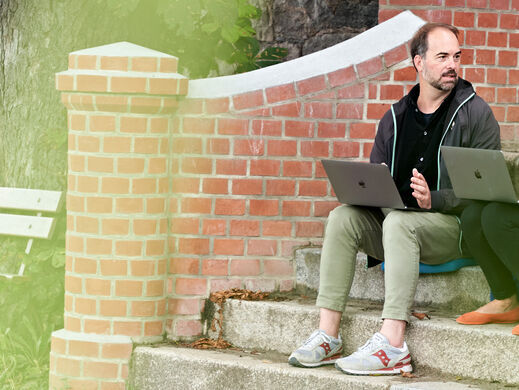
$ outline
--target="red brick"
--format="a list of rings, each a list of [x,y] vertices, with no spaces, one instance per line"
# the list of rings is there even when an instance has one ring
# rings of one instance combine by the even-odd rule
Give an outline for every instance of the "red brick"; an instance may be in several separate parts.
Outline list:
[[[413,66],[400,69],[394,71],[394,80],[397,81],[410,81],[415,82],[417,79],[417,73]]]
[[[329,157],[329,141],[301,141],[301,155],[304,157]]]
[[[267,102],[270,103],[274,103],[291,99],[296,97],[296,94],[294,84],[290,83],[292,84],[288,84],[267,88],[265,92],[266,92]]]
[[[390,104],[370,103],[368,104],[367,113],[367,119],[377,119],[377,120],[381,119],[386,112],[390,109]]]
[[[199,198],[183,198],[182,200],[181,209],[182,213],[206,214],[211,213],[211,199]]]
[[[212,292],[221,291],[225,291],[229,290],[233,288],[240,288],[242,287],[242,283],[241,279],[211,279],[210,282],[210,291]]]
[[[203,278],[179,278],[177,277],[175,281],[175,293],[183,295],[205,295],[207,291],[207,279]]]
[[[491,103],[495,101],[495,88],[491,87],[485,87],[477,86],[476,89],[477,94],[482,98],[488,103]]]
[[[485,45],[486,33],[485,31],[481,31],[469,30],[470,31],[466,31],[465,43],[468,45],[479,46],[483,46]]]
[[[498,122],[502,122],[505,121],[506,112],[506,108],[502,106],[490,106],[493,112],[495,117]]]
[[[292,137],[312,137],[314,133],[314,122],[294,121],[285,121],[285,136]]]
[[[182,159],[182,173],[205,174],[212,174],[212,164],[213,160],[206,158],[188,157]]]
[[[498,54],[498,65],[504,67],[516,67],[517,65],[518,52],[517,50],[513,51],[508,51],[500,50]]]
[[[263,192],[263,180],[259,179],[234,179],[232,182],[232,195],[261,195]]]
[[[341,99],[356,99],[363,98],[364,96],[364,91],[365,87],[364,84],[354,84],[356,85],[349,86],[338,90],[338,98]]]
[[[295,180],[267,180],[266,187],[266,195],[289,196],[295,195]]]
[[[485,69],[480,67],[478,68],[465,68],[464,71],[465,72],[464,77],[466,79],[472,83],[484,83],[485,81]]]
[[[274,291],[276,287],[276,281],[273,279],[247,279],[244,283],[244,287],[249,290],[256,291],[265,291],[267,292]]]
[[[487,0],[467,0],[467,7],[470,8],[486,8],[487,6]]]
[[[328,217],[330,211],[334,209],[341,204],[335,201],[317,201],[315,202],[314,203],[314,216],[317,217]]]
[[[179,253],[188,254],[201,254],[201,255],[209,253],[209,239],[193,238],[178,238],[178,247]]]
[[[254,120],[252,124],[252,129],[253,135],[268,136],[281,136],[282,130],[282,122],[275,120]]]
[[[259,108],[257,109],[245,111],[241,113],[240,112],[241,116],[256,117],[268,117],[272,116],[270,110],[270,108]]]
[[[263,90],[257,90],[259,91],[249,92],[244,94],[233,96],[234,109],[241,110],[254,107],[260,106],[264,104],[263,95]]]
[[[394,5],[413,6],[441,6],[442,4],[442,0],[390,0],[390,4],[394,6]]]
[[[517,87],[512,87],[510,88],[498,88],[497,91],[497,102],[500,103],[516,103],[518,102],[517,97],[518,92],[517,91]]]
[[[490,5],[489,9],[496,10],[506,10],[510,9],[509,4],[509,0],[490,0]]]
[[[248,255],[271,256],[275,256],[277,252],[277,240],[260,240],[250,239],[248,242],[248,246],[247,253]]]
[[[204,259],[202,263],[202,275],[224,276],[228,275],[228,267],[229,261],[226,259]]]
[[[186,153],[193,154],[202,154],[202,138],[197,138],[179,137],[174,140],[172,148],[173,153],[177,153],[182,154]]]
[[[376,125],[373,123],[357,122],[359,123],[352,123],[350,126],[350,138],[363,138],[374,139],[376,130]]]
[[[432,9],[427,10],[413,10],[413,13],[421,18],[430,22],[436,22],[452,24],[452,11],[448,10]]]
[[[352,65],[350,67],[338,70],[328,74],[327,76],[331,87],[335,87],[341,85],[347,84],[356,80],[356,75],[355,70]]]
[[[356,65],[358,75],[361,79],[368,76],[373,75],[383,70],[383,66],[381,57],[375,57]]]
[[[475,14],[472,12],[461,12],[457,11],[455,12],[454,13],[454,25],[458,27],[474,27],[475,25]]]
[[[311,202],[307,201],[300,201],[294,200],[296,201],[284,201],[282,205],[282,216],[310,216]]]
[[[178,108],[177,113],[180,114],[199,114],[199,115],[203,113],[203,100],[199,99],[186,99],[181,102]]]
[[[294,267],[291,261],[279,260],[264,260],[264,271],[266,275],[274,275],[278,276],[285,275],[294,275]]]
[[[478,27],[483,28],[493,28],[497,27],[498,21],[498,14],[496,13],[486,13],[480,12],[482,13],[478,13],[478,24],[477,22]]]
[[[274,221],[264,220],[262,226],[262,236],[282,236],[286,237],[291,235],[292,223],[288,221]]]
[[[510,47],[515,48],[519,48],[519,33],[514,33],[516,34],[510,33]],[[506,44],[506,39],[505,42]],[[504,32],[503,34],[505,34]]]
[[[479,49],[477,50],[476,51],[476,64],[487,65],[494,65],[496,61],[496,57],[495,56],[496,52],[493,50],[487,50]]]
[[[215,215],[244,215],[245,211],[245,200],[241,199],[215,199]]]
[[[333,157],[359,157],[359,142],[341,141],[335,141],[333,144]]]
[[[171,259],[170,264],[170,274],[178,274],[197,275],[199,272],[199,260],[196,258],[189,258],[177,257]]]
[[[337,118],[354,119],[362,119],[364,106],[362,103],[338,103],[337,106],[337,115],[336,113]]]
[[[381,23],[390,19],[404,11],[393,9],[386,9],[380,8],[378,15],[378,23]]]
[[[297,153],[297,141],[289,140],[269,140],[267,146],[268,156],[295,156]]]
[[[487,83],[496,84],[506,84],[507,82],[507,73],[505,69],[487,69]]]
[[[206,144],[206,149],[208,154],[229,154],[230,148],[230,144],[229,139],[219,138],[214,138],[210,139],[207,139]]]
[[[408,55],[407,49],[405,45],[402,45],[390,50],[384,54],[385,66],[389,67],[397,63],[405,60],[409,58],[409,53]]]
[[[207,219],[203,221],[202,232],[205,235],[225,235],[226,231],[226,220],[220,219]]]
[[[324,229],[324,224],[321,222],[316,222],[303,221],[299,222],[296,222],[296,237],[322,237]]]
[[[320,91],[326,89],[326,82],[324,76],[319,76],[308,79],[297,82],[297,87],[298,91],[301,96]]]
[[[229,194],[228,184],[228,179],[210,178],[204,178],[202,184],[202,192],[208,194]]]
[[[500,28],[502,29],[506,29],[515,30],[519,29],[519,14],[501,14],[500,24]]]
[[[280,117],[299,117],[301,113],[301,108],[302,106],[300,102],[291,102],[293,103],[289,103],[277,106],[272,107],[272,112],[273,116]]]
[[[175,330],[174,334],[178,336],[191,337],[200,335],[202,332],[202,326],[200,320],[190,320],[178,319],[175,323]]]
[[[280,161],[274,160],[250,160],[250,174],[254,176],[278,176],[280,172]]]
[[[225,98],[210,99],[206,99],[205,101],[206,111],[208,114],[214,114],[228,112],[229,110],[229,98],[225,97]]]
[[[251,199],[250,204],[249,211],[250,215],[271,216],[275,216],[279,214],[279,200],[259,200]]]
[[[169,301],[168,310],[169,314],[175,314],[194,315],[200,313],[200,299],[182,298],[184,299],[170,299]]]
[[[214,134],[215,124],[215,120],[213,119],[184,117],[183,122],[183,133],[204,134]]]
[[[508,105],[506,118],[508,122],[519,122],[519,106],[509,106]]]
[[[247,155],[258,156],[264,154],[264,141],[260,139],[248,139],[244,140],[238,139],[234,141],[234,155]]]
[[[369,99],[373,100],[378,99],[378,91],[380,87],[378,84],[370,83],[368,87],[368,93]]]
[[[199,193],[199,188],[200,180],[197,178],[175,177],[172,180],[172,184],[173,192],[178,193]],[[135,185],[135,178],[133,181]]]
[[[233,259],[231,263],[231,269],[230,274],[233,275],[247,276],[260,275],[260,264],[259,260],[251,260],[237,259]]]
[[[320,102],[311,102],[305,104],[304,109],[305,107],[305,117],[310,118],[326,118],[331,119],[333,114],[333,107],[332,103]]]
[[[283,161],[283,176],[290,177],[312,177],[312,169],[313,165],[311,161]]]
[[[299,181],[299,191],[298,196],[327,196],[327,191],[328,181],[320,181],[313,180],[309,181]]]
[[[488,32],[487,42],[487,46],[492,47],[506,47],[507,45],[507,33],[501,32]],[[511,42],[511,47],[514,47]],[[512,36],[511,39],[512,41]]]
[[[244,251],[244,239],[234,239],[214,238],[214,246],[213,253],[216,255],[237,255],[235,256],[243,255]]]
[[[465,0],[446,0],[446,4],[444,4],[448,7],[465,7]]]
[[[511,125],[505,125],[501,124],[500,126],[500,130],[501,140],[514,140],[515,136],[515,126]]]
[[[373,143],[371,142],[364,142],[363,145],[363,157],[369,158],[370,155],[373,147]]]
[[[461,65],[472,65],[474,64],[475,50],[473,49],[468,49],[464,48],[462,49],[461,58]]]
[[[510,78],[509,82],[511,85],[515,85],[519,84],[519,70],[515,69],[509,71],[510,76],[508,77]],[[506,71],[505,73],[505,81],[506,79]],[[504,82],[503,84],[505,84]]]
[[[248,127],[249,121],[245,119],[218,118],[218,133],[225,135],[248,135]]]
[[[259,221],[243,220],[230,220],[230,235],[237,236],[259,236]]]
[[[242,176],[246,174],[247,168],[247,161],[245,160],[230,159],[228,160],[218,159],[220,160],[216,160],[216,174],[221,175],[219,174],[228,175],[240,175]]]
[[[383,100],[398,100],[402,98],[403,97],[405,92],[403,86],[399,85],[381,85],[380,88],[380,99]]]
[[[198,234],[199,230],[199,222],[198,218],[171,218],[171,229],[172,233],[185,234]]]

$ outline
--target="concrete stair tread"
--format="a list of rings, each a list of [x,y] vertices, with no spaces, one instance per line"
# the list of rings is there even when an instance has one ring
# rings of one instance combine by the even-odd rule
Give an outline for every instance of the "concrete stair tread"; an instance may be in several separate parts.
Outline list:
[[[507,384],[519,385],[519,337],[510,334],[514,324],[494,324],[478,326],[461,325],[455,322],[456,314],[430,310],[431,320],[419,320],[412,317],[405,337],[411,352],[414,367],[436,370],[445,374],[472,378],[487,381],[497,381]],[[239,348],[265,350],[273,350],[287,355],[301,344],[318,326],[318,309],[310,299],[305,302],[242,301],[229,299],[225,304],[224,313],[224,338]],[[380,329],[381,304],[363,301],[350,301],[346,307],[341,325],[341,335],[344,341],[345,354],[350,354],[366,341],[372,334]]]
[[[481,383],[481,386],[467,381],[418,373],[416,378],[404,378],[400,376],[348,376],[336,370],[333,365],[311,369],[292,367],[286,363],[287,356],[274,353],[261,353],[245,351],[219,350],[199,350],[168,346],[158,348],[138,347],[134,352],[131,382],[134,388],[142,390],[181,389],[257,389],[273,390],[278,389],[335,389],[418,390],[433,390],[498,389],[494,385]]]

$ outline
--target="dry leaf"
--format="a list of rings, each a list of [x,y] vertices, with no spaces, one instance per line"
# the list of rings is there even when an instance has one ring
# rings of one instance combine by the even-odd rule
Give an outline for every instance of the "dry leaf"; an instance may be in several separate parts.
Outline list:
[[[405,372],[401,370],[400,373],[401,371],[401,376],[407,378],[416,378],[416,376],[409,372]]]
[[[419,320],[430,319],[430,317],[427,313],[413,312],[412,311],[411,315],[419,319]]]

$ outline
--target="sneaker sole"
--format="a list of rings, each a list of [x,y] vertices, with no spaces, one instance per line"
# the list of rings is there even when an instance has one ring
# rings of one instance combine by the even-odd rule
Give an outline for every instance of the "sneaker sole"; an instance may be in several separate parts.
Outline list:
[[[335,355],[334,355],[315,363],[300,362],[294,357],[289,358],[288,363],[293,366],[297,367],[308,368],[312,368],[319,367],[324,365],[328,365],[335,364],[336,361],[340,358],[341,358],[341,354],[339,353]]]
[[[375,376],[380,375],[399,375],[403,373],[412,373],[413,369],[410,363],[409,364],[399,365],[398,364],[394,367],[390,367],[382,369],[370,371],[355,370],[349,369],[345,369],[341,368],[338,364],[335,364],[335,367],[342,372],[346,374],[353,375],[371,375]]]

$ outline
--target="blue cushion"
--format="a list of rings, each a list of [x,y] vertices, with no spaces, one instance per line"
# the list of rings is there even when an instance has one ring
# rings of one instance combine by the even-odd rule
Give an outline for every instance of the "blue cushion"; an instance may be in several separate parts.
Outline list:
[[[473,259],[467,258],[458,258],[442,264],[434,265],[430,265],[419,262],[419,273],[422,274],[443,273],[448,272],[452,272],[458,270],[463,267],[477,265],[477,264]],[[384,261],[381,266],[381,268],[384,272]]]

